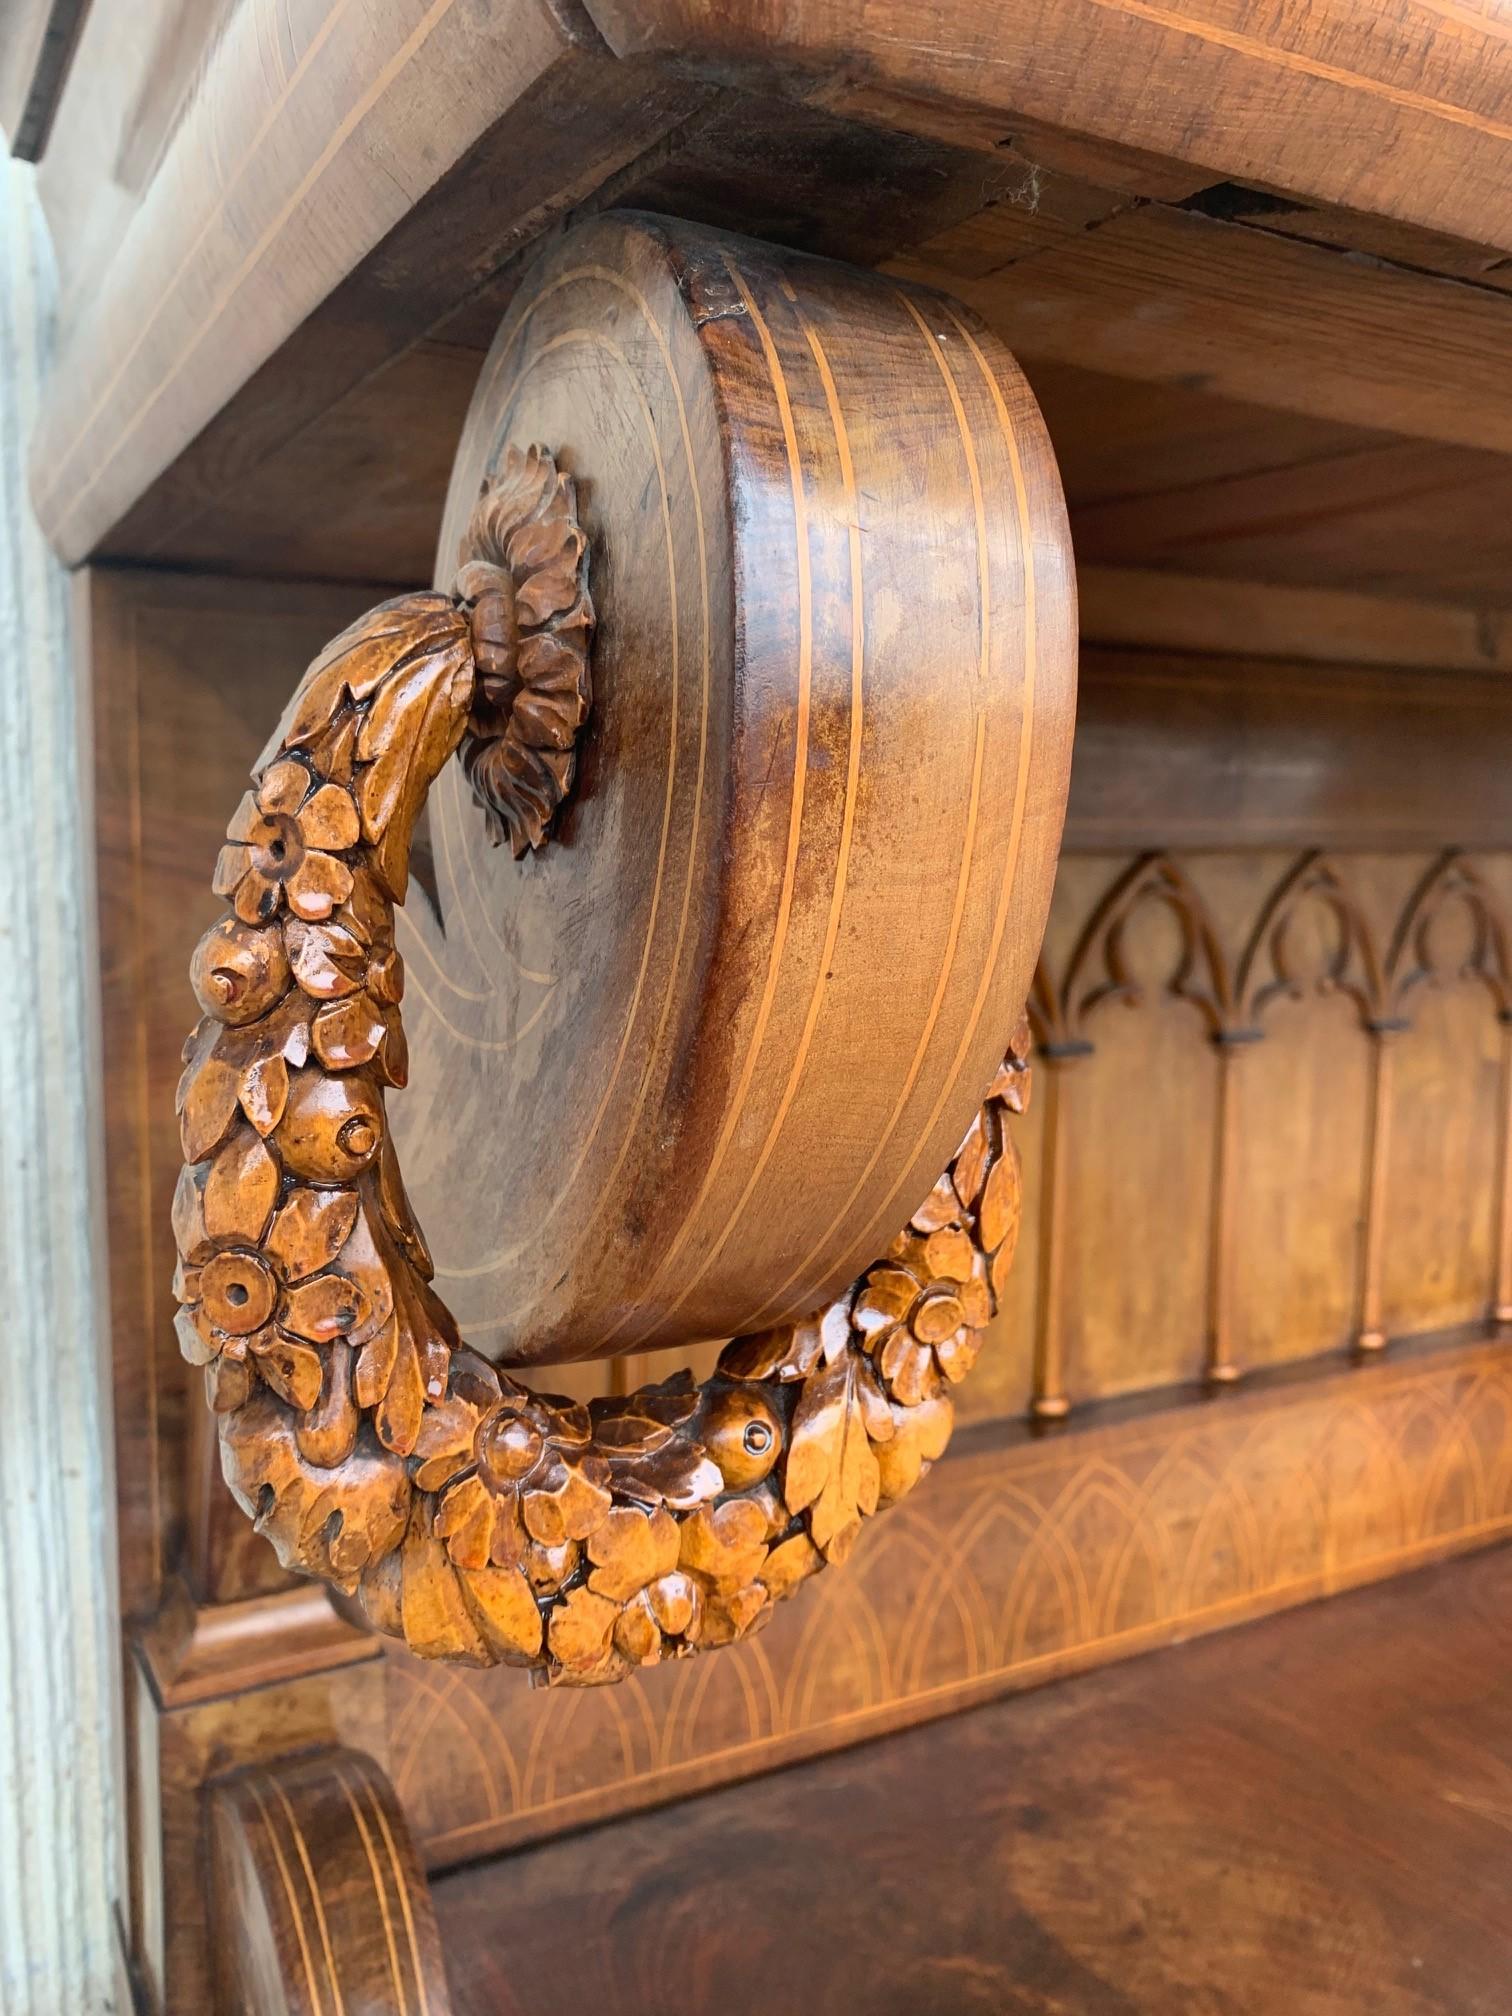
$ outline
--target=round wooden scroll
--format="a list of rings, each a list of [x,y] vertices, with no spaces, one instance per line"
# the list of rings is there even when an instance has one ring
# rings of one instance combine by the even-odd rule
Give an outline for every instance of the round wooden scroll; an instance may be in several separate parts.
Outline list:
[[[1073,672],[1065,522],[1044,437],[1010,359],[960,309],[870,278],[651,220],[605,219],[572,235],[535,271],[488,364],[464,445],[447,534],[458,550],[443,589],[385,603],[335,639],[306,671],[230,824],[215,879],[230,908],[194,954],[202,1020],[187,1043],[180,1101],[185,1167],[175,1200],[181,1348],[206,1373],[228,1484],[288,1565],[326,1577],[423,1656],[517,1663],[583,1685],[744,1636],[938,1456],[1011,1258],[1019,1208],[1011,1119],[1028,1095],[1022,1005],[1045,914],[1066,781]],[[686,1376],[584,1406],[526,1390],[498,1365],[605,1352],[737,1332],[701,1388]],[[438,775],[431,915],[397,945],[415,822]],[[386,1095],[410,1075],[401,1007],[408,973],[418,1092],[398,1146]],[[438,1276],[399,1174],[402,1149],[448,1261]],[[518,439],[521,428],[554,434],[561,458]]]
[[[414,1087],[394,1116],[408,1181],[433,1244],[439,1288],[478,1348],[516,1363],[561,1361],[737,1333],[801,1317],[840,1289],[883,1247],[959,1143],[1025,997],[1050,895],[1074,713],[1074,596],[1063,506],[1052,454],[1026,383],[1000,341],[963,308],[876,277],[666,220],[614,215],[575,230],[529,274],[485,364],[454,470],[436,582],[449,588],[469,511],[508,443],[549,442],[575,481],[598,617],[593,711],[573,790],[543,851],[501,859],[456,765],[438,781],[430,813],[440,917],[412,904],[403,933]]]

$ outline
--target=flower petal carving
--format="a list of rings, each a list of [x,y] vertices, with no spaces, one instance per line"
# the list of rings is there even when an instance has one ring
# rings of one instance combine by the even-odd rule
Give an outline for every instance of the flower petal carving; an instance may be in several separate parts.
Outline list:
[[[702,1386],[686,1375],[588,1405],[532,1391],[466,1347],[431,1284],[431,1260],[403,1187],[384,1099],[407,1075],[393,909],[405,892],[412,827],[434,775],[460,745],[472,784],[516,854],[544,844],[571,782],[590,702],[587,552],[571,481],[542,449],[510,454],[477,508],[454,595],[406,596],[372,611],[331,643],[308,669],[231,820],[214,879],[230,910],[200,941],[191,974],[203,1016],[187,1043],[177,1102],[185,1164],[174,1197],[176,1329],[183,1357],[204,1370],[229,1486],[286,1565],[328,1578],[422,1657],[529,1665],[551,1682],[590,1685],[749,1637],[800,1584],[848,1553],[867,1517],[905,1495],[946,1448],[954,1389],[978,1359],[1018,1233],[1020,1173],[1008,1123],[1028,1099],[1022,1028],[951,1163],[885,1254],[822,1310],[729,1344]]]

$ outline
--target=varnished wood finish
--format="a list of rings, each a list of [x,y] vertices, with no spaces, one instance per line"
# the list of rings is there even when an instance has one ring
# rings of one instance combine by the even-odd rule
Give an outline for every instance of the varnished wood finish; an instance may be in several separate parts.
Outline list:
[[[375,7],[310,0],[291,16],[280,0],[256,0],[232,10],[135,209],[118,221],[122,238],[69,351],[63,386],[33,444],[37,514],[65,557],[83,559],[235,393],[366,259],[425,196],[487,136],[493,162],[508,161],[522,237],[661,133],[691,100],[685,92],[663,101],[637,66],[610,65],[580,14],[536,0],[485,13],[447,0],[387,0]],[[337,343],[310,346],[305,370],[348,386],[365,347],[368,367],[390,347],[384,334],[359,334],[364,317],[391,313],[391,287],[368,292]],[[459,261],[444,261],[450,306],[474,284],[468,243]]]
[[[743,2016],[776,2006],[873,2016],[1168,2016],[1176,2010],[1324,2016],[1500,2016],[1512,1961],[1505,1897],[1512,1875],[1508,1763],[1512,1718],[1504,1676],[1512,1646],[1512,1553],[1506,1549],[1021,1700],[524,1856],[459,1872],[436,1885],[436,1908],[454,1965],[457,2016],[564,2016],[590,2006],[609,2016],[640,2016],[694,1982],[700,2004]],[[544,1937],[558,1964],[533,1964]]]
[[[1499,365],[1512,325],[1512,300],[1500,292],[1345,258],[1334,248],[1305,244],[1202,212],[1199,198],[1186,207],[1155,203],[1129,207],[1038,256],[1025,259],[1006,205],[889,263],[889,269],[919,282],[950,287],[997,328],[1015,352],[1166,385],[1185,382],[1211,394],[1467,449],[1505,452],[1512,444],[1512,418]],[[956,246],[965,235],[971,271],[961,272]],[[1363,347],[1350,342],[1351,330],[1371,331]]]
[[[1063,808],[1072,687],[1068,562],[1058,488],[1021,381],[949,304],[678,227],[619,221],[573,235],[524,292],[481,388],[455,482],[468,516],[442,533],[461,561],[451,592],[396,598],[363,616],[313,661],[257,764],[214,874],[231,911],[203,934],[190,968],[201,1010],[178,1093],[185,1164],[174,1199],[179,1347],[205,1374],[228,1485],[286,1565],[330,1580],[421,1656],[535,1666],[548,1680],[588,1684],[746,1637],[799,1581],[849,1552],[864,1517],[904,1496],[945,1446],[959,1383],[1002,1296],[1021,1211],[1010,1116],[1027,1107],[1027,1029],[1019,1025],[974,1117],[962,1117],[961,1079],[1021,1016]],[[506,1363],[614,1348],[737,1331],[714,1376],[581,1404],[531,1394],[460,1341],[405,1194],[384,1101],[409,1078],[393,918],[407,890],[412,829],[432,783],[454,751],[536,898],[498,975],[507,1021],[516,1015],[521,958],[572,945],[583,969],[617,957],[646,876],[622,846],[661,795],[664,839],[677,809],[676,599],[670,695],[643,660],[633,519],[614,413],[583,402],[618,343],[589,334],[635,303],[668,369],[673,349],[642,289],[692,308],[675,389],[697,525],[718,547],[731,596],[716,634],[706,544],[699,542],[704,678],[684,909],[662,1014],[613,1168],[591,1170],[608,1241],[549,1252],[557,1299],[544,1319],[531,1297],[550,1248],[501,1275]],[[528,1089],[545,1155],[505,1107],[500,1187],[533,1236],[543,1227],[530,1179],[574,1144],[558,1117],[610,1056],[603,1018],[636,1017],[645,958],[625,1005],[619,964],[544,1021]],[[908,914],[880,848],[930,831],[964,786],[968,816],[940,964],[895,956]],[[951,409],[960,453],[915,482],[900,444],[842,422],[839,389],[913,329],[919,453]],[[892,951],[888,1012],[871,1024],[872,1065],[893,1111],[861,1171],[839,1069],[856,1052],[855,984]],[[838,807],[808,811],[806,775],[837,764],[815,636],[828,623],[829,560],[849,589],[834,685],[847,704],[849,756]],[[836,472],[802,450],[817,413],[794,405],[767,320],[784,301],[809,345],[833,431]],[[578,779],[578,743],[589,712],[590,544],[620,584],[594,684],[614,734]],[[958,1149],[887,1251],[835,1296],[896,1196],[920,1193],[937,1135]],[[822,938],[808,1011],[795,1037],[774,1010],[784,952]],[[789,1267],[781,1213],[827,1206],[850,1183],[808,1259]],[[797,893],[799,857],[826,840],[838,821],[833,887]],[[688,407],[718,413],[724,453],[694,466]],[[731,1140],[775,1091],[775,1119],[749,1170]],[[511,437],[556,422],[577,475]],[[770,806],[772,772],[792,739],[787,819]],[[672,494],[643,401],[669,554]],[[639,1289],[623,1271],[627,1209],[637,1218]],[[847,513],[816,568],[808,526]],[[663,1228],[656,1211],[697,1182],[691,1213]],[[703,785],[722,811],[717,852],[698,815]],[[701,340],[715,321],[743,331],[730,354]],[[677,956],[699,870],[691,968]],[[578,489],[597,492],[597,529],[578,523]],[[797,624],[781,616],[790,538]],[[953,659],[975,637],[975,680],[959,681]],[[442,896],[443,943],[470,925]],[[743,1008],[762,958],[767,978],[752,1022]],[[584,281],[609,295],[595,314],[574,297]],[[996,428],[979,449],[965,398]],[[480,1148],[500,1130],[469,1100]],[[883,582],[863,588],[862,532]],[[645,895],[655,923],[662,860]],[[806,1068],[820,1103],[795,1099]],[[779,428],[786,464],[764,467]]]
[[[1450,18],[1434,0],[1401,0],[1389,10],[1361,10],[1346,0],[1313,0],[1300,19],[1268,4],[1235,23],[1132,0],[1054,0],[1029,14],[1007,3],[910,0],[589,0],[593,18],[618,54],[657,53],[736,80],[784,69],[825,103],[987,150],[1025,121],[1200,164],[1232,179],[1249,179],[1512,249],[1512,218],[1505,184],[1507,44],[1501,23],[1471,10]]]
[[[207,1796],[217,1964],[217,2010],[229,2016],[396,2016],[450,2016],[451,2006],[431,1900],[402,1815],[384,1774],[360,1752],[334,1750],[270,1767],[254,1767],[211,1786]]]
[[[398,1653],[389,1661],[390,1771],[430,1865],[440,1866],[765,1771],[1022,1688],[1225,1627],[1512,1534],[1512,1470],[1506,1460],[1512,1373],[1502,1347],[1485,1344],[1414,1353],[1305,1378],[1244,1384],[1201,1406],[1186,1395],[1044,1436],[1000,1425],[964,1434],[923,1490],[860,1544],[844,1573],[818,1579],[807,1603],[779,1610],[762,1636],[713,1660],[638,1677],[594,1694],[530,1693],[519,1675],[424,1665]],[[955,1565],[947,1583],[937,1573],[942,1555]]]
[[[1216,849],[1332,845],[1355,849],[1431,849],[1447,844],[1500,848],[1512,843],[1512,814],[1504,782],[1512,715],[1512,691],[1503,674],[1316,662],[1304,656],[1193,649],[1178,629],[1167,648],[1118,648],[1087,642],[1080,653],[1078,731],[1065,838],[1078,851],[1157,844]],[[1233,643],[1248,646],[1248,631],[1239,627]]]
[[[1079,623],[1082,643],[1228,658],[1239,643],[1251,659],[1405,667],[1464,672],[1512,671],[1512,614],[1336,589],[1289,589],[1276,585],[1089,563],[1078,566]],[[1440,780],[1440,764],[1432,763],[1417,782],[1430,791]]]
[[[199,1597],[245,1597],[284,1580],[270,1551],[252,1535],[220,1483],[207,1416],[171,1337],[167,1287],[174,1264],[169,1210],[182,1157],[172,1091],[180,1068],[181,1025],[194,1013],[186,976],[188,950],[219,909],[208,882],[227,811],[288,692],[286,665],[303,661],[362,607],[361,591],[106,572],[82,575],[75,599],[75,643],[88,654],[93,697],[94,803],[100,919],[106,1200],[118,1503],[119,1581],[124,1612],[131,1620],[153,1615],[172,1570],[183,1564]]]
[[[577,480],[597,569],[596,714],[557,844],[510,876],[453,774],[439,780],[432,815],[440,919],[414,908],[400,943],[411,973],[415,1091],[395,1117],[408,1181],[433,1238],[438,1287],[477,1347],[524,1364],[729,1334],[801,1318],[854,1277],[926,1192],[962,1137],[1027,989],[1057,841],[1072,716],[1074,610],[1051,451],[1012,361],[977,324],[935,298],[684,226],[615,217],[581,228],[538,268],[498,337],[460,452],[439,564],[449,568],[479,478],[505,438],[554,440]],[[472,1164],[485,1151],[494,1180],[480,1188]]]

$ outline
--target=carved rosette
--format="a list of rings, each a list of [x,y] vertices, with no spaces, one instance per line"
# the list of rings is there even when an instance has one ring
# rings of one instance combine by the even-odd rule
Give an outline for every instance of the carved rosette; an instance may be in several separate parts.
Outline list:
[[[587,587],[588,546],[577,521],[574,485],[545,450],[535,446],[525,452],[509,448],[502,472],[484,487],[463,543],[455,592],[470,616],[477,680],[461,754],[477,802],[488,812],[496,839],[507,838],[515,857],[544,844],[551,821],[575,782],[576,745],[590,709],[589,641],[594,617]]]
[[[214,883],[231,908],[196,948],[192,977],[204,1016],[187,1043],[179,1100],[185,1165],[175,1199],[177,1328],[185,1357],[205,1369],[228,1485],[287,1567],[328,1579],[421,1656],[527,1666],[551,1681],[588,1685],[749,1635],[800,1581],[847,1554],[867,1516],[905,1495],[947,1444],[954,1388],[974,1364],[1012,1257],[1019,1216],[1019,1163],[1008,1125],[1028,1099],[1027,1024],[1021,1027],[950,1167],[890,1248],[845,1294],[804,1322],[734,1340],[702,1387],[686,1375],[587,1406],[530,1391],[463,1344],[431,1284],[431,1262],[405,1195],[387,1128],[384,1094],[406,1080],[393,907],[404,898],[412,825],[435,774],[471,732],[470,772],[516,848],[540,845],[572,778],[572,745],[588,710],[586,556],[568,482],[539,448],[516,456],[480,501],[455,595],[410,595],[375,609],[330,644],[306,672],[230,826]]]

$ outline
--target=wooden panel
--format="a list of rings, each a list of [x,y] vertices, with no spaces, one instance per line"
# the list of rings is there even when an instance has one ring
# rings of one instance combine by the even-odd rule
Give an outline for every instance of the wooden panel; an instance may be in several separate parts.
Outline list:
[[[442,1879],[434,1888],[460,2015],[631,2016],[672,2004],[691,1980],[703,2006],[736,2016],[789,2007],[809,2016],[1187,2016],[1358,2016],[1494,2016],[1512,1976],[1512,1834],[1506,1824],[1512,1748],[1512,1554],[1503,1548],[1399,1583],[910,1734],[880,1747]]]
[[[1180,10],[1144,0],[1043,0],[1030,8],[993,0],[703,0],[589,0],[593,17],[617,52],[661,51],[730,76],[769,75],[776,64],[807,74],[827,102],[953,140],[990,147],[1028,120],[1209,166],[1219,176],[1258,182],[1512,248],[1505,151],[1512,134],[1506,115],[1511,50],[1505,23],[1489,10],[1437,0],[1400,0],[1387,11],[1333,0]]]
[[[490,211],[481,242],[494,249],[513,230],[516,244],[660,134],[697,99],[685,85],[660,98],[642,66],[614,65],[577,18],[538,0],[485,11],[450,0],[387,0],[383,6],[346,6],[339,0],[247,0],[233,12],[146,192],[68,342],[33,449],[35,505],[48,536],[68,560],[81,560],[240,388],[445,177],[460,167],[466,186],[443,231],[429,214],[361,280],[345,315],[312,330],[313,349],[279,385],[296,388],[294,412],[263,397],[260,442],[286,438],[331,383],[346,391],[478,283],[479,206]],[[235,479],[236,461],[221,454],[218,488]],[[506,162],[512,204],[499,210],[500,169]],[[484,157],[469,153],[487,135]]]
[[[1507,607],[1512,463],[1502,456],[1372,435],[1359,448],[1209,480],[1200,470],[1186,485],[1153,496],[1140,493],[1082,507],[1072,517],[1078,553],[1083,560],[1215,574],[1303,586],[1342,586],[1395,597],[1418,596],[1495,610]]]
[[[1492,291],[1378,265],[1192,211],[1151,203],[1127,210],[1020,266],[1009,237],[1003,266],[976,279],[957,273],[949,234],[943,246],[945,281],[926,242],[885,269],[926,284],[946,284],[994,326],[1015,351],[1166,385],[1189,383],[1206,392],[1352,425],[1478,449],[1506,450],[1512,443],[1512,414],[1502,362],[1512,327],[1512,301]]]
[[[1329,666],[1193,653],[1084,648],[1065,845],[1078,850],[1170,844],[1188,848],[1270,845],[1425,848],[1448,844],[1499,847],[1512,843],[1512,801],[1505,787],[1512,694],[1503,676]]]
[[[1369,1045],[1356,1005],[1340,992],[1311,993],[1299,1001],[1281,997],[1266,1013],[1264,1041],[1241,1052],[1236,1063],[1237,1149],[1234,1176],[1240,1228],[1233,1247],[1232,1345],[1246,1366],[1261,1366],[1349,1347],[1356,1315],[1370,1067]],[[1457,1212],[1476,1201],[1457,1176],[1448,1208]],[[1432,1328],[1437,1317],[1431,1310],[1400,1329]],[[1465,1317],[1484,1315],[1488,1274],[1481,1280],[1478,1304]],[[1454,1245],[1463,1244],[1463,1229],[1456,1226]]]
[[[1083,643],[1212,656],[1230,652],[1239,641],[1250,658],[1467,671],[1512,671],[1512,612],[1458,608],[1386,595],[1374,596],[1344,590],[1294,589],[1256,582],[1093,565],[1078,567],[1079,620]]]
[[[1199,1379],[1204,1365],[1208,1254],[1199,1229],[1199,1202],[1213,1192],[1219,1062],[1202,1009],[1170,992],[1170,983],[1191,950],[1161,903],[1131,920],[1123,942],[1140,1000],[1113,998],[1075,1022],[1075,1038],[1092,1046],[1093,1054],[1063,1071],[1065,1172],[1058,1192],[1065,1290],[1059,1323],[1060,1395],[1076,1400]],[[1098,945],[1098,972],[1084,972],[1081,985],[1114,988]]]
[[[1031,1315],[1022,1289],[994,1330],[1013,1371],[962,1399],[968,1414],[1015,1390],[1028,1335],[1035,1339],[1034,1411],[1056,1417],[1077,1403],[1211,1372],[1221,1377],[1330,1349],[1486,1321],[1504,1298],[1503,1167],[1512,1142],[1512,1078],[1500,1015],[1509,997],[1507,893],[1512,857],[1253,852],[1064,858],[1034,996],[1042,1100],[1054,1113],[1054,1163],[1040,1137],[1025,1162],[1026,1191],[1040,1196],[1039,1261]]]
[[[252,1534],[211,1471],[208,1441],[191,1480],[184,1447],[205,1411],[188,1382],[172,1330],[170,1203],[182,1158],[173,1106],[183,1033],[194,1017],[187,967],[193,944],[219,908],[208,887],[227,812],[289,691],[290,673],[363,606],[360,590],[201,582],[182,577],[95,571],[81,583],[80,607],[92,665],[106,1115],[107,1199],[123,1609],[129,1617],[151,1609],[179,1550],[190,1538],[206,1585],[241,1594],[280,1578],[270,1549]],[[211,1511],[212,1526],[187,1532],[195,1502]]]
[[[821,1579],[807,1604],[778,1611],[769,1630],[711,1661],[666,1668],[590,1694],[530,1693],[519,1674],[424,1667],[403,1653],[389,1659],[392,1777],[433,1867],[774,1767],[1066,1672],[1301,1602],[1512,1531],[1512,1358],[1484,1345],[1332,1374],[1329,1378],[1034,1441],[987,1431],[963,1440],[914,1498],[862,1540],[844,1574]],[[956,1564],[947,1582],[937,1572],[942,1557]]]

